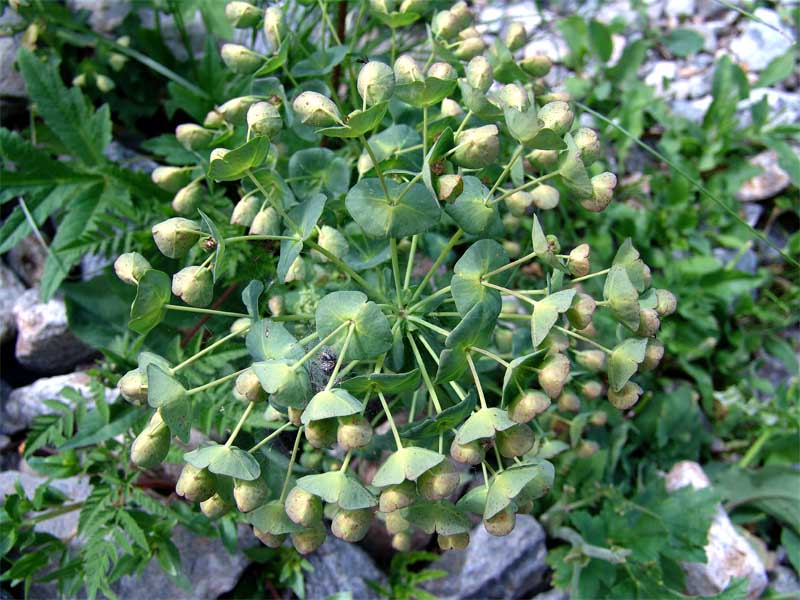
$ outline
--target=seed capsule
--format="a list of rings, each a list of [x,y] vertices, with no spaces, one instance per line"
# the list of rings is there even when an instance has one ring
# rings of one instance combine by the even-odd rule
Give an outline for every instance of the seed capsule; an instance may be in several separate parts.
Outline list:
[[[421,72],[419,66],[412,56],[405,54],[398,57],[395,61],[393,68],[395,79],[397,84],[406,84],[418,81],[423,81],[423,77]]]
[[[261,21],[261,10],[249,3],[239,0],[233,0],[225,6],[225,15],[229,23],[235,28],[240,29],[253,28]]]
[[[217,492],[208,499],[200,503],[201,512],[208,518],[213,520],[224,516],[232,508]]]
[[[589,458],[595,454],[599,450],[599,446],[596,441],[590,440],[582,440],[578,446],[576,453],[581,458]]]
[[[302,425],[301,419],[302,415],[303,409],[297,409],[290,406],[287,411],[288,416],[289,420],[294,426],[299,427]]]
[[[543,77],[548,74],[552,66],[552,62],[550,58],[544,55],[533,55],[523,59],[520,63],[521,68],[532,77],[537,78]]]
[[[515,109],[519,111],[525,111],[529,108],[530,104],[527,92],[520,86],[514,83],[503,86],[499,91],[498,96],[504,106]]]
[[[399,484],[386,487],[381,492],[379,499],[379,511],[386,513],[391,513],[400,509],[411,505],[417,497],[417,491],[415,483],[407,480]]]
[[[458,444],[454,438],[450,448],[450,455],[455,461],[463,464],[476,465],[480,464],[485,459],[485,450],[481,442],[477,440],[464,444]]]
[[[257,102],[249,107],[246,118],[248,127],[253,135],[258,136],[274,137],[281,129],[283,124],[278,108],[269,102]]]
[[[372,439],[373,431],[369,422],[364,416],[359,414],[339,418],[339,424],[337,434],[337,439],[339,446],[346,450],[361,448],[369,444]]]
[[[483,56],[475,56],[469,62],[466,68],[466,77],[467,81],[471,87],[484,93],[488,91],[494,81],[493,69],[490,62]]]
[[[574,118],[574,114],[567,103],[562,101],[555,101],[548,103],[541,107],[538,113],[538,117],[542,122],[545,128],[553,130],[557,135],[561,136],[568,132],[572,125]]]
[[[655,338],[650,338],[648,341],[645,353],[645,358],[640,367],[645,370],[651,370],[658,366],[664,355],[664,347],[663,342]]]
[[[460,196],[463,191],[463,180],[462,176],[453,174],[439,176],[437,183],[438,199],[444,202],[449,202],[453,201]]]
[[[215,477],[206,469],[199,469],[187,463],[183,468],[176,484],[175,490],[177,494],[193,502],[202,502],[209,499],[214,493]]]
[[[411,548],[412,539],[410,534],[407,532],[401,532],[394,535],[391,542],[392,548],[399,552],[408,552]]]
[[[637,330],[637,334],[643,337],[652,337],[657,333],[660,327],[660,320],[657,311],[654,309],[642,309],[640,312],[639,326]]]
[[[151,177],[152,181],[159,187],[169,192],[175,193],[182,187],[189,183],[191,176],[191,168],[183,167],[178,167],[160,166],[153,170]]]
[[[533,432],[529,426],[525,424],[518,424],[505,430],[496,432],[495,441],[497,448],[502,456],[506,458],[512,458],[522,456],[533,448],[534,436]]]
[[[613,191],[617,183],[617,179],[615,175],[609,172],[605,172],[591,178],[591,183],[593,191],[592,197],[580,201],[582,206],[586,209],[593,212],[599,212],[605,209],[611,201],[613,197]]]
[[[569,359],[564,355],[559,353],[551,356],[547,361],[538,374],[538,380],[541,387],[551,399],[557,398],[561,393],[564,384],[569,376],[570,366]]]
[[[320,230],[317,241],[320,246],[338,258],[342,258],[346,256],[349,250],[349,245],[343,234],[337,229],[327,225],[323,225]],[[312,253],[315,259],[325,263],[329,262],[328,257],[319,252],[313,251]]]
[[[195,266],[188,266],[174,274],[172,281],[172,293],[182,299],[186,304],[196,307],[206,307],[213,301],[213,279],[211,271],[205,267]]]
[[[203,234],[199,224],[194,221],[178,217],[174,217],[153,226],[152,231],[153,238],[159,250],[166,256],[170,258],[183,258]]]
[[[571,274],[576,277],[582,277],[588,274],[590,270],[590,264],[589,260],[590,250],[591,249],[589,245],[584,243],[579,245],[570,252],[567,266]]]
[[[655,291],[657,303],[656,306],[656,310],[660,316],[664,317],[673,314],[677,307],[677,300],[674,294],[668,290],[664,289],[656,289]]]
[[[266,393],[263,389],[258,378],[252,368],[248,368],[236,378],[234,389],[248,402],[263,402],[266,398]]]
[[[400,511],[394,511],[385,515],[385,525],[388,533],[395,534],[407,531],[411,528],[411,524],[403,516]]]
[[[148,394],[147,381],[147,375],[137,368],[127,372],[119,381],[118,386],[120,393],[127,401],[136,406],[143,406],[147,401]]]
[[[308,422],[304,429],[304,435],[311,446],[318,449],[331,446],[336,440],[337,422],[335,418],[329,418]]]
[[[600,382],[595,380],[591,380],[583,383],[580,388],[581,394],[589,400],[593,400],[602,396],[605,392],[605,386]]]
[[[518,217],[522,217],[525,215],[526,211],[533,203],[533,198],[530,192],[523,190],[514,193],[505,198],[505,203],[512,215]]]
[[[560,198],[560,194],[557,188],[546,184],[542,184],[533,189],[531,193],[533,203],[541,210],[552,210],[559,204]]]
[[[248,317],[240,317],[233,322],[230,327],[230,333],[235,334],[244,334],[249,328],[252,324],[252,320]]]
[[[133,463],[142,468],[148,469],[158,466],[165,459],[170,447],[170,431],[157,410],[151,418],[147,426],[135,439],[131,448],[131,459]]]
[[[372,520],[372,513],[369,509],[349,510],[340,509],[333,518],[331,528],[333,535],[345,541],[354,543],[362,540],[366,535],[369,530]]]
[[[445,10],[437,13],[433,18],[431,25],[431,29],[436,36],[445,40],[452,40],[457,34],[461,28],[460,19],[449,10]]]
[[[515,514],[510,507],[507,507],[489,519],[483,519],[484,527],[489,534],[495,536],[499,537],[507,535],[513,531],[515,524]]]
[[[319,548],[324,542],[327,536],[327,531],[321,522],[313,526],[300,532],[291,534],[291,540],[294,547],[300,554],[307,555]]]
[[[486,125],[481,127],[466,129],[457,136],[455,141],[457,145],[452,159],[462,167],[474,169],[484,168],[496,162],[500,146],[498,129],[496,125]]]
[[[136,285],[141,277],[148,270],[152,268],[149,262],[140,254],[136,252],[129,252],[121,255],[117,258],[114,264],[114,269],[118,278],[125,283],[132,285]]]
[[[203,121],[203,126],[207,128],[219,128],[225,123],[225,119],[221,112],[216,110],[212,110],[208,112]]]
[[[426,498],[430,500],[441,500],[447,498],[453,494],[458,486],[460,479],[459,475],[452,463],[448,460],[444,460],[426,472],[418,478],[418,487],[421,494]]]
[[[303,123],[311,126],[322,127],[330,126],[341,122],[341,117],[338,109],[335,103],[327,97],[319,93],[311,91],[305,91],[298,95],[293,102],[293,109]]]
[[[463,111],[460,105],[456,101],[449,98],[444,98],[441,103],[441,107],[440,109],[442,117],[459,117],[463,116]]]
[[[435,62],[428,68],[427,76],[430,77],[446,81],[453,81],[457,79],[457,73],[453,67],[449,63],[443,62]]]
[[[619,392],[609,389],[608,394],[609,400],[614,407],[620,410],[626,410],[635,405],[642,393],[642,389],[636,383],[629,381],[622,388]]]
[[[264,33],[273,50],[277,50],[281,44],[286,35],[286,27],[282,12],[279,7],[274,5],[269,7],[265,10],[264,21]]]
[[[523,23],[516,21],[510,24],[506,32],[505,39],[505,44],[509,50],[513,52],[523,47],[527,40],[527,35]]]
[[[264,63],[265,57],[258,53],[253,51],[246,47],[238,44],[227,43],[222,46],[221,51],[222,59],[226,66],[236,73],[244,75],[250,75],[256,72]]]
[[[309,527],[314,524],[320,522],[323,516],[322,505],[320,498],[309,493],[299,487],[295,486],[289,493],[286,499],[286,513],[293,522],[304,527]]]
[[[590,420],[590,424],[597,427],[602,427],[606,425],[608,420],[607,413],[599,410],[591,414]]]
[[[276,210],[272,206],[266,207],[259,211],[253,219],[249,232],[252,235],[279,235],[281,222],[280,217]]]
[[[109,77],[103,74],[99,74],[95,76],[95,83],[98,89],[101,93],[105,94],[111,91],[115,88],[115,84],[113,80]]]
[[[600,158],[602,150],[597,132],[590,128],[581,127],[573,134],[573,139],[580,153],[580,157],[584,164],[588,166]]]
[[[548,150],[536,149],[527,155],[528,162],[535,168],[539,170],[543,170],[555,165],[558,159],[558,152],[554,150]]]
[[[282,534],[276,535],[253,527],[253,532],[256,538],[266,546],[275,549],[280,548],[286,540],[286,534]]]
[[[206,149],[214,137],[214,132],[199,125],[192,123],[177,125],[175,132],[177,141],[187,150],[194,151]]]
[[[394,74],[392,68],[388,65],[379,61],[370,61],[360,69],[357,81],[357,88],[359,93],[368,107],[388,100],[394,92],[395,80]]]
[[[469,60],[483,53],[486,49],[486,45],[481,37],[470,37],[460,42],[454,50],[454,54],[461,60]]]
[[[560,411],[564,412],[579,413],[581,406],[581,402],[579,397],[575,394],[571,392],[564,392],[558,397],[557,405]]]
[[[606,362],[606,354],[600,350],[589,349],[576,352],[574,355],[578,364],[590,371],[594,372],[598,372],[604,369]]]
[[[448,10],[459,20],[459,27],[464,28],[468,27],[472,21],[473,17],[467,2],[463,0],[459,0]]]
[[[198,184],[190,184],[178,190],[171,203],[173,209],[180,215],[189,216],[195,215],[197,210],[204,201],[206,196],[204,188]]]
[[[245,227],[250,227],[259,211],[262,204],[262,199],[254,195],[249,195],[242,198],[234,207],[230,221],[231,225],[239,225]]]
[[[509,417],[514,421],[518,423],[528,423],[548,409],[551,403],[550,398],[542,392],[537,390],[528,390],[513,400],[509,406],[508,411]]]
[[[592,296],[578,291],[574,296],[570,307],[566,313],[568,319],[571,325],[577,329],[585,329],[592,321],[592,317],[596,307],[596,302]]]
[[[443,551],[452,550],[464,550],[468,547],[470,539],[469,532],[449,535],[438,534],[437,539],[438,545]]]
[[[247,112],[250,106],[261,99],[256,96],[243,96],[229,100],[219,107],[218,110],[227,122],[236,125],[245,125]]]
[[[266,482],[260,478],[249,480],[234,479],[233,495],[237,507],[240,512],[247,513],[261,506],[268,500],[270,493]]]

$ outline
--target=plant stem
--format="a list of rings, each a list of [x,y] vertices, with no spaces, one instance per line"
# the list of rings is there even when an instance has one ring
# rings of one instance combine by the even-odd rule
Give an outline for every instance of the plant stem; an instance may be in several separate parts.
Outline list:
[[[417,245],[418,241],[418,235],[416,234],[411,237],[411,243],[409,251],[409,256],[404,278],[403,289],[403,293],[409,290],[411,276],[412,274],[416,250]]]
[[[382,188],[387,201],[390,205],[394,205],[389,193],[385,181],[384,176],[380,168],[375,155],[369,143],[363,134],[359,138],[366,150],[372,162],[374,170],[378,176],[380,184]]]
[[[613,351],[606,347],[583,335],[557,325],[555,325],[554,328],[570,336],[585,342],[597,348],[610,355]]]
[[[348,265],[338,257],[312,240],[306,240],[304,243],[313,249],[322,254],[338,267],[342,271],[348,275],[369,293],[371,293],[378,299],[383,302],[388,303],[388,301],[383,294],[372,286],[357,273]]]
[[[332,388],[336,380],[344,358],[346,354],[355,326],[354,322],[349,322],[349,328],[341,350],[337,358],[337,360],[328,382],[324,390],[328,391]]]
[[[245,235],[241,236],[236,236],[224,239],[224,242],[227,244],[245,241],[245,242],[254,241],[282,241],[286,240],[291,241],[296,241],[297,237],[278,235]]]
[[[243,372],[247,371],[248,367],[235,372],[224,376],[198,387],[186,391],[187,395],[194,395],[201,392],[226,382],[239,376]]]
[[[297,431],[297,432],[286,474],[279,500],[282,505],[285,501],[291,475],[296,459],[300,441],[304,427],[300,426]]]
[[[382,392],[378,391],[378,395],[384,412],[391,429],[398,450],[402,450],[403,448],[402,442],[394,420],[388,405]]]
[[[470,349],[489,358],[502,365],[507,368],[509,367],[510,363],[506,361],[496,354],[490,351],[474,346]]]
[[[753,462],[764,445],[772,435],[772,431],[767,429],[762,432],[737,465],[741,468],[746,468]]]
[[[244,329],[231,333],[196,353],[179,364],[172,369],[173,374],[182,369],[231,339],[244,334],[250,329],[251,325],[247,325]]]
[[[477,391],[482,409],[487,409],[487,406],[485,398],[480,379],[471,356],[471,352],[468,350],[465,354],[471,372],[476,385]]]
[[[429,376],[417,346],[411,334],[407,332],[407,337],[411,345],[413,354],[422,374],[423,380],[427,388],[437,414],[438,414],[442,411],[437,394]]]
[[[557,171],[534,179],[513,189],[507,191],[502,194],[487,204],[491,206],[498,203],[516,192],[527,190],[528,188],[536,185],[559,174]]]
[[[417,288],[409,301],[414,302],[419,296],[425,288],[428,282],[433,275],[452,249],[464,234],[463,230],[460,227],[454,234],[446,246],[442,250],[436,260],[430,268]]]
[[[253,453],[262,447],[270,441],[275,438],[281,433],[289,427],[292,426],[292,423],[288,421],[282,425],[251,448],[247,451],[250,453]]]
[[[485,461],[482,461],[481,464],[483,477],[484,481],[484,485],[487,490],[489,489],[489,480]]]
[[[497,290],[501,292],[515,297],[531,305],[531,306],[535,306],[535,301],[514,290],[511,290],[507,288],[493,284],[489,282],[482,281],[481,284],[486,287]]]
[[[342,323],[335,329],[321,340],[298,361],[290,368],[295,371],[299,368],[335,336],[345,327],[349,325],[348,320]]]
[[[410,321],[427,328],[445,337],[449,336],[450,332],[442,328],[428,322],[423,319],[416,317],[412,315],[408,315],[407,318]]]
[[[610,272],[610,268],[609,268],[574,279],[571,279],[569,283],[575,283],[590,279],[595,277],[604,275]]]
[[[452,286],[445,286],[447,287],[441,288],[432,294],[424,298],[409,308],[409,312],[413,312],[417,309],[422,306],[429,301],[449,292],[450,292]]]
[[[493,185],[484,199],[482,204],[486,205],[492,197],[493,194],[506,178],[516,162],[524,151],[524,146],[520,145],[514,153],[509,161]]]
[[[498,469],[499,473],[504,471],[503,461],[496,444],[493,444],[494,451],[495,455],[498,465]]]
[[[390,240],[390,247],[392,270],[397,300],[397,306],[402,308],[402,287],[400,277],[400,271],[398,253],[396,238],[392,237]]]
[[[428,152],[428,109],[427,105],[423,107],[423,163],[426,161]]]
[[[252,411],[255,405],[255,402],[251,401],[248,405],[239,421],[226,442],[224,447],[230,447],[233,443],[241,429],[245,421]]]
[[[164,307],[169,310],[206,314],[218,316],[223,316],[235,318],[247,317],[251,316],[249,314],[223,311],[186,306],[167,304]]]
[[[537,254],[536,252],[532,252],[526,255],[489,272],[482,276],[481,280],[486,279],[496,275],[534,258]]]
[[[424,335],[420,335],[418,338],[420,343],[425,347],[435,364],[438,366],[440,362],[438,357]],[[461,401],[466,398],[466,394],[459,384],[450,380],[449,384]]]
[[[471,117],[473,116],[473,112],[470,110],[468,110],[458,128],[454,133],[454,138],[460,134],[463,130]]]
[[[25,523],[34,524],[72,512],[83,508],[86,502],[82,501],[71,504],[61,506],[35,516],[25,520]]]

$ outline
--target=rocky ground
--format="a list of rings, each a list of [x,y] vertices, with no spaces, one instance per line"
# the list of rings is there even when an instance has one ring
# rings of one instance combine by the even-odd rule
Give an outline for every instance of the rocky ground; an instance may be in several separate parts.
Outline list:
[[[0,495],[11,493],[17,480],[29,492],[43,480],[20,459],[20,445],[34,416],[49,412],[48,400],[72,401],[61,390],[71,388],[89,397],[89,377],[85,372],[97,355],[70,332],[64,301],[57,296],[45,304],[40,301],[37,287],[47,253],[32,235],[3,257],[0,266],[0,351],[2,355],[0,433]],[[685,59],[650,55],[640,74],[670,105],[675,113],[699,122],[712,99],[710,94],[714,61],[725,53],[744,67],[753,84],[772,59],[788,51],[791,32],[774,11],[759,7],[754,14],[766,24],[753,21],[711,0],[649,1],[645,2],[647,16],[661,27],[689,26],[704,36],[704,50]],[[549,591],[545,533],[535,518],[521,518],[510,538],[493,538],[477,527],[469,550],[449,552],[436,567],[448,571],[448,577],[430,582],[427,589],[438,598],[465,599],[535,597],[550,600],[568,597],[559,591]],[[689,594],[711,594],[719,592],[733,575],[749,577],[751,597],[755,597],[766,587],[768,566],[777,591],[797,594],[800,587],[793,573],[784,567],[766,564],[734,528],[721,507],[709,536],[708,564],[686,564]],[[341,591],[350,591],[355,599],[378,597],[364,582],[364,578],[385,583],[386,576],[364,549],[331,538],[309,559],[315,570],[306,574],[307,598],[317,600]],[[174,540],[184,558],[184,569],[193,586],[192,598],[215,598],[233,588],[248,565],[242,554],[230,555],[219,541],[205,540],[186,530],[178,530]],[[532,0],[503,4],[482,0],[480,13],[485,30],[497,29],[507,18],[522,20],[534,32],[529,52],[544,52],[556,59],[568,50],[554,27],[555,15],[547,9],[541,14]],[[750,160],[764,171],[741,187],[736,199],[753,207],[744,209],[749,221],[756,221],[761,211],[758,202],[775,196],[789,185],[789,177],[779,166],[774,152],[764,151]],[[777,87],[757,88],[741,104],[738,113],[749,119],[749,105],[766,97],[775,119],[783,124],[800,122],[800,82],[796,73]],[[122,598],[190,597],[172,585],[154,562],[141,578],[122,580],[117,591]],[[560,15],[577,10],[607,21],[615,18],[633,22],[641,17],[626,0],[609,2],[551,3]],[[19,39],[0,37],[0,97],[24,97],[24,84],[11,66]],[[92,23],[100,31],[109,31],[120,16],[120,4],[90,0],[70,0],[70,4],[93,9]],[[699,465],[680,462],[667,477],[672,487],[709,485]],[[42,531],[72,540],[78,519],[75,513],[41,523]],[[73,477],[55,485],[76,502],[86,497],[90,488],[85,480]],[[33,590],[34,597],[52,597],[53,590],[45,586]],[[83,266],[88,277],[98,264],[87,258]],[[130,159],[130,152],[116,146],[117,159]],[[616,56],[627,40],[615,35]],[[140,161],[141,169],[152,169],[153,163]],[[116,397],[116,391],[106,390],[109,402]],[[371,551],[381,546],[372,540]],[[755,258],[748,269],[756,270]]]

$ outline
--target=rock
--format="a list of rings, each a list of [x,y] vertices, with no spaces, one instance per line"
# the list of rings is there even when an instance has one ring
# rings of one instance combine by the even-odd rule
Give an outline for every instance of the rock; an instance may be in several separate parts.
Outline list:
[[[15,247],[10,250],[6,256],[10,267],[16,274],[27,286],[31,287],[38,284],[42,277],[47,256],[47,251],[40,243],[32,233],[19,242]]]
[[[671,103],[672,112],[676,115],[698,123],[702,121],[705,114],[713,101],[712,95],[708,95],[695,100],[677,100]]]
[[[645,83],[655,88],[657,94],[663,94],[665,89],[676,76],[678,71],[678,65],[673,61],[658,61],[650,67],[650,71],[645,78]],[[665,79],[667,83],[665,86]]]
[[[526,515],[517,515],[515,529],[506,537],[495,537],[487,533],[482,525],[478,525],[471,533],[470,546],[465,550],[450,550],[432,568],[446,570],[450,574],[444,578],[429,582],[423,587],[440,599],[460,600],[511,599],[523,597],[540,584],[547,567],[545,560],[546,551],[544,530],[533,517]]]
[[[212,600],[233,589],[247,565],[247,560],[242,552],[229,554],[219,539],[212,539],[199,536],[179,525],[173,531],[171,539],[180,552],[182,572],[190,583],[191,589],[187,591],[178,587],[163,571],[154,558],[140,575],[125,575],[112,587],[119,597],[128,600],[149,600],[165,598],[172,600]],[[240,530],[240,537],[245,536],[244,532]],[[252,534],[248,533],[249,537],[254,539]]]
[[[774,570],[770,579],[770,588],[777,594],[785,595],[783,597],[796,597],[800,598],[800,581],[792,569],[781,565],[777,565]]]
[[[305,574],[306,597],[310,600],[323,599],[341,592],[350,594],[353,600],[380,599],[382,597],[365,584],[366,579],[385,586],[386,577],[375,565],[370,558],[358,545],[345,542],[330,535],[323,545],[316,551],[307,557],[314,570]]]
[[[751,91],[749,98],[741,101],[737,106],[737,113],[740,127],[748,127],[752,122],[750,107],[765,97],[769,108],[769,124],[773,127],[779,125],[793,125],[800,121],[800,94],[787,92],[766,88],[759,88]]]
[[[158,165],[158,163],[113,140],[103,151],[104,156],[113,162],[120,164],[120,165],[133,171],[142,172],[149,175]]]
[[[744,577],[748,579],[748,598],[755,599],[761,595],[767,584],[767,575],[763,564],[755,551],[741,535],[737,532],[724,509],[720,505],[708,532],[708,542],[705,548],[707,563],[680,563],[686,575],[685,583],[687,594],[707,596],[721,593],[728,585],[733,578]],[[666,476],[666,487],[669,492],[690,485],[695,489],[710,487],[711,483],[700,465],[691,461],[682,461],[675,464]]]
[[[787,52],[791,46],[792,35],[789,29],[784,27],[781,23],[779,15],[775,11],[765,8],[757,8],[753,14],[764,23],[748,19],[740,35],[731,41],[730,49],[739,61],[747,65],[750,70],[760,71],[765,69],[772,60]],[[773,28],[780,30],[784,35],[780,33]]]
[[[695,14],[697,10],[696,0],[671,0],[668,2],[663,3],[665,16],[675,19],[682,16],[690,16]]]
[[[21,44],[22,32],[15,35],[0,36],[0,96],[22,98],[26,96],[26,90],[24,81],[20,74],[14,67],[17,52]],[[21,22],[21,17],[7,5],[0,16],[0,25],[4,28],[8,28]]]
[[[540,593],[535,596],[533,596],[532,600],[569,600],[570,597],[568,592],[557,588],[555,588],[544,592]]]
[[[14,494],[17,481],[20,483],[26,495],[32,497],[37,487],[46,482],[49,478],[17,471],[5,471],[0,474],[0,498],[4,498],[9,495]],[[42,533],[47,533],[64,540],[70,539],[76,535],[78,522],[79,512],[78,510],[41,521],[35,525],[35,530]],[[64,479],[57,479],[50,482],[50,486],[64,493],[68,498],[65,504],[83,501],[87,498],[91,490],[88,477],[71,477]]]
[[[777,155],[774,150],[766,150],[749,159],[749,163],[762,169],[762,172],[745,182],[735,196],[740,202],[751,202],[765,200],[775,196],[788,187],[790,183],[790,176],[779,166]]]
[[[43,373],[57,373],[66,371],[90,357],[95,352],[83,343],[69,330],[65,304],[62,299],[56,297],[45,303],[40,301],[38,288],[25,291],[17,300],[13,308],[13,312],[18,333],[15,351],[15,355],[19,363],[32,370]]]
[[[0,343],[4,342],[8,339],[13,337],[16,327],[15,320],[12,311],[14,305],[19,296],[26,290],[16,276],[11,270],[0,264]]]
[[[78,372],[70,374],[39,379],[30,385],[13,390],[2,406],[0,429],[3,433],[12,434],[27,428],[37,415],[55,412],[44,403],[48,400],[56,400],[73,406],[73,402],[61,394],[62,390],[67,387],[75,389],[85,398],[91,398],[90,383],[91,379],[86,373]],[[108,401],[113,401],[117,394],[116,390],[106,389],[105,396]]]
[[[122,2],[119,0],[68,0],[67,5],[72,11],[85,10],[90,13],[89,23],[94,31],[101,33],[109,33],[121,24],[130,11],[133,5],[131,2]]]

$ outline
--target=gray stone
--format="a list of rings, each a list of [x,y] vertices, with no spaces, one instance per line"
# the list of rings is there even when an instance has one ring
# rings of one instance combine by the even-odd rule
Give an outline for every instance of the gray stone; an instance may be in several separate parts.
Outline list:
[[[90,15],[89,22],[94,30],[101,33],[109,33],[121,24],[131,10],[133,3],[119,0],[68,0],[67,4],[70,9],[74,11],[83,10],[89,11]]]
[[[159,165],[155,161],[134,151],[113,140],[104,150],[104,154],[109,160],[129,169],[135,171],[150,174]]]
[[[0,36],[0,97],[9,97],[22,98],[26,96],[26,90],[24,81],[20,74],[14,67],[17,52],[21,44],[22,32],[14,35]],[[21,18],[17,13],[7,6],[0,15],[0,25],[4,28],[13,26],[21,22]]]
[[[706,112],[714,99],[709,95],[700,98],[693,100],[676,100],[671,105],[672,112],[677,116],[682,117],[695,122],[701,122]]]
[[[743,202],[753,202],[768,199],[778,194],[788,187],[790,183],[790,176],[779,166],[776,152],[772,150],[766,150],[749,159],[749,163],[762,169],[762,173],[753,177],[745,182],[735,196],[739,200]]]
[[[792,569],[781,565],[777,565],[774,570],[770,579],[770,586],[773,591],[786,597],[796,597],[800,598],[800,581],[795,573]]]
[[[46,250],[33,234],[31,234],[20,241],[15,247],[10,250],[6,256],[9,265],[16,274],[27,286],[31,287],[38,284],[42,277],[47,256]]]
[[[90,382],[91,378],[86,373],[77,372],[70,374],[39,379],[30,385],[13,390],[2,406],[2,423],[0,423],[0,431],[7,434],[12,434],[27,428],[35,417],[39,415],[55,412],[44,403],[48,400],[56,400],[73,406],[72,401],[60,394],[64,388],[73,388],[86,398],[91,396]],[[107,401],[112,401],[118,392],[108,388],[105,392]]]
[[[800,121],[800,94],[781,91],[768,88],[759,88],[751,91],[749,98],[741,101],[737,106],[737,112],[740,126],[745,127],[750,125],[752,121],[750,110],[751,106],[765,98],[769,107],[769,125],[773,127],[779,125],[793,125]]]
[[[368,600],[382,598],[366,584],[365,580],[373,581],[381,585],[386,585],[386,577],[375,565],[369,556],[357,545],[345,542],[330,535],[323,545],[316,551],[307,557],[314,570],[305,574],[306,595],[309,600],[322,600],[339,592],[349,592],[353,600]]]
[[[748,19],[740,35],[731,41],[730,49],[739,61],[746,64],[750,70],[761,71],[774,59],[788,51],[792,44],[792,36],[790,30],[782,25],[779,15],[775,11],[764,8],[757,8],[753,14],[764,23]],[[784,35],[773,29],[778,28]]]
[[[655,88],[657,94],[662,94],[665,90],[676,77],[678,70],[678,65],[673,61],[659,61],[649,66],[649,70],[645,78],[645,83]]]
[[[568,592],[557,588],[553,588],[553,589],[540,593],[535,596],[533,596],[532,600],[569,600],[570,597]]]
[[[687,593],[691,595],[709,596],[721,593],[728,585],[733,578],[745,577],[748,581],[748,599],[759,598],[767,584],[767,577],[764,565],[756,552],[741,534],[737,532],[723,508],[719,506],[708,533],[708,542],[705,548],[707,563],[680,563],[686,576],[685,583]],[[700,465],[691,461],[682,461],[675,464],[666,476],[666,487],[669,492],[689,485],[696,489],[708,488],[711,484]]]
[[[16,329],[15,320],[12,311],[14,305],[21,294],[26,290],[13,272],[0,263],[0,344],[13,336]]]
[[[55,297],[45,303],[40,301],[38,288],[29,289],[19,297],[13,308],[13,312],[18,333],[15,351],[15,355],[19,363],[30,369],[38,372],[52,374],[66,371],[90,357],[94,351],[79,340],[69,329],[65,305],[62,299]]]
[[[446,570],[450,574],[445,578],[429,581],[425,588],[441,600],[474,600],[501,599],[508,600],[523,597],[540,584],[547,567],[545,560],[546,551],[544,530],[534,518],[528,515],[517,515],[515,529],[506,537],[495,537],[487,533],[482,524],[471,531],[469,547],[465,550],[450,550],[432,568]]]

